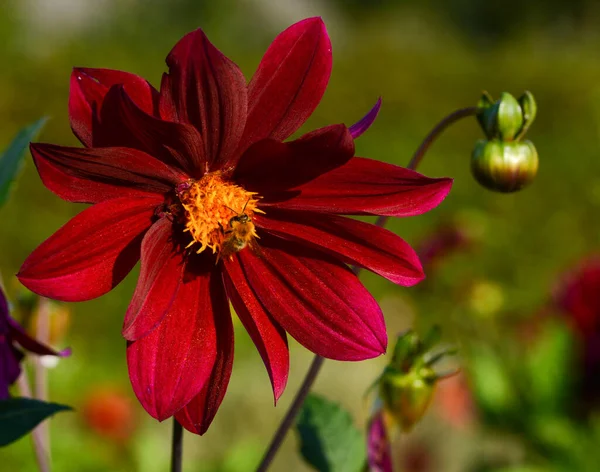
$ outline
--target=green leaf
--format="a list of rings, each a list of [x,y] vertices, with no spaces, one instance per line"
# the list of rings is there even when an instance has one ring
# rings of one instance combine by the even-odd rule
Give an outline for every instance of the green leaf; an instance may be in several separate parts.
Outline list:
[[[321,472],[357,472],[363,469],[366,459],[366,451],[365,440],[362,434],[354,425],[351,415],[339,405],[319,396],[311,394],[306,398],[296,424],[296,428],[300,442],[300,451],[303,457],[312,467]]]
[[[19,132],[8,147],[0,157],[0,207],[7,202],[11,189],[23,166],[23,158],[30,142],[35,138],[47,120],[47,118],[42,118]]]
[[[38,425],[41,421],[58,412],[67,410],[71,410],[71,407],[54,403],[49,403],[29,398],[12,398],[0,401],[0,446],[5,446],[20,438],[29,432]]]
[[[573,357],[574,349],[574,341],[570,332],[565,325],[558,323],[547,323],[534,345],[530,347],[528,355],[524,363],[526,377],[529,381],[525,391],[528,396],[531,406],[538,412],[559,412],[566,406],[570,404],[570,395],[572,394],[573,380],[576,374],[576,363]]]
[[[471,353],[469,367],[471,381],[474,395],[478,405],[489,421],[504,424],[510,421],[514,416],[519,414],[519,404],[512,380],[502,363],[502,359],[498,357],[490,350],[480,346]]]

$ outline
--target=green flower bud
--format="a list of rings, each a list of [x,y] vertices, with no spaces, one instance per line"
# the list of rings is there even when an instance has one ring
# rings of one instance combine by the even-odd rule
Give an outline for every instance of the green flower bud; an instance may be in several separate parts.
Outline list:
[[[479,183],[490,190],[509,193],[519,190],[528,184],[535,178],[538,168],[538,154],[533,144],[529,141],[517,142],[505,142],[495,139],[490,141],[484,140],[478,141],[472,155],[471,168],[474,176]]]
[[[522,128],[524,120],[522,108],[518,101],[509,93],[503,92],[500,97],[495,103],[491,103],[491,97],[485,92],[479,103],[480,111],[478,115],[479,121],[488,139],[499,138],[504,141],[512,141]]]
[[[537,108],[534,97],[530,92],[526,91],[517,101],[510,93],[503,92],[498,100],[494,102],[491,96],[485,91],[477,104],[478,108],[477,118],[488,140],[499,139],[503,141],[518,141],[523,137],[532,123],[536,116]]]
[[[444,349],[432,353],[431,349],[441,340],[441,332],[439,328],[434,326],[424,337],[420,337],[412,330],[406,331],[398,337],[390,364],[385,369],[383,373],[375,382],[370,389],[377,388],[387,421],[397,425],[404,431],[409,431],[424,415],[431,402],[437,382],[457,372],[441,373],[434,370],[436,364],[447,356],[456,354],[455,349]]]
[[[403,431],[408,432],[425,414],[431,402],[438,376],[430,367],[422,367],[407,374],[391,369],[386,369],[380,381],[380,396],[383,402],[384,410],[388,416],[398,424]]]

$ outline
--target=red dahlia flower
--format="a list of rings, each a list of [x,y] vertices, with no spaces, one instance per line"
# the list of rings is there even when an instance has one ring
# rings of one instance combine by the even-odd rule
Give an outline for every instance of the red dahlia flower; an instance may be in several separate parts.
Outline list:
[[[600,254],[593,254],[585,258],[573,269],[564,275],[555,290],[554,299],[557,308],[562,311],[570,323],[578,341],[577,345],[582,362],[582,368],[581,389],[585,404],[596,404],[600,398]]]
[[[79,301],[95,298],[114,288],[141,258],[140,277],[123,325],[129,371],[134,391],[145,409],[159,421],[174,415],[188,430],[202,434],[208,427],[224,395],[231,372],[233,357],[233,332],[228,300],[251,336],[267,367],[276,399],[283,393],[288,374],[287,332],[315,354],[338,360],[359,360],[377,356],[386,350],[386,332],[380,308],[346,264],[362,266],[401,285],[413,285],[424,277],[415,251],[392,232],[338,214],[406,216],[421,214],[439,204],[451,187],[450,179],[429,179],[411,170],[355,156],[353,138],[364,131],[374,119],[378,106],[350,130],[341,124],[318,129],[290,142],[282,142],[301,126],[320,101],[329,79],[332,61],[330,41],[321,19],[307,19],[288,28],[273,41],[248,85],[238,67],[215,48],[200,29],[185,36],[167,56],[169,72],[164,74],[159,92],[137,75],[103,69],[74,69],[69,106],[72,129],[86,147],[74,148],[35,143],[30,147],[43,183],[64,200],[94,204],[62,227],[27,258],[18,277],[32,291],[58,300]]]

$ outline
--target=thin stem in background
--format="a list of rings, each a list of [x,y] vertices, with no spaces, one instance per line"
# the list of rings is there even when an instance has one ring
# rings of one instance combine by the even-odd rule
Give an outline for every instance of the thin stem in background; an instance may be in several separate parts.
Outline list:
[[[256,471],[261,472],[266,471],[271,464],[276,454],[281,446],[288,431],[292,427],[306,397],[310,391],[323,364],[325,359],[321,356],[315,355],[310,367],[292,403],[288,409],[273,437]],[[436,125],[423,141],[413,156],[407,167],[412,170],[415,170],[423,158],[428,149],[441,133],[452,124],[459,120],[470,116],[474,116],[478,111],[478,107],[466,107],[455,111],[444,118]],[[379,227],[383,227],[387,222],[388,216],[379,216],[374,224]],[[351,270],[358,276],[362,268],[354,266]]]
[[[273,439],[256,472],[265,472],[270,465],[282,442],[286,434],[293,424],[299,412],[301,407],[315,380],[325,360],[323,357],[316,355],[313,360],[309,369],[292,403],[274,435]]]
[[[180,423],[173,416],[173,428],[172,443],[171,466],[171,472],[181,472],[182,470],[183,437],[183,429]]]
[[[33,446],[35,453],[37,465],[40,472],[50,472],[50,462],[49,451],[45,448],[41,432],[38,427],[32,430],[31,435]],[[32,396],[25,368],[24,367],[17,381],[17,385],[22,397],[31,398]]]
[[[40,296],[38,307],[36,330],[36,337],[38,341],[45,345],[49,345],[50,331],[50,303],[48,299]],[[41,355],[34,358],[34,395],[36,399],[43,401],[48,401],[47,371]],[[35,428],[39,433],[43,448],[47,452],[49,461],[51,452],[50,445],[50,435],[48,421],[43,421]]]

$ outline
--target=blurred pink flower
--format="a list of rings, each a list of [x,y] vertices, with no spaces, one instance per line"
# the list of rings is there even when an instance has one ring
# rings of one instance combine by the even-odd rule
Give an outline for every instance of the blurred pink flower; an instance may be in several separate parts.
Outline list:
[[[367,455],[370,472],[393,472],[390,439],[386,427],[383,410],[380,410],[374,414],[369,423],[367,434]]]
[[[473,245],[474,241],[473,229],[469,227],[467,223],[462,224],[458,221],[449,221],[439,225],[422,239],[416,246],[416,251],[422,263],[428,274],[435,269],[447,258],[458,252],[469,249]]]

